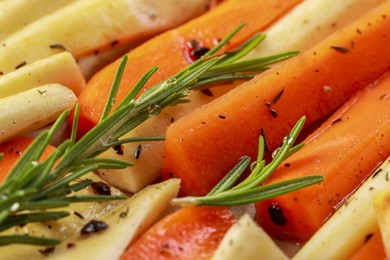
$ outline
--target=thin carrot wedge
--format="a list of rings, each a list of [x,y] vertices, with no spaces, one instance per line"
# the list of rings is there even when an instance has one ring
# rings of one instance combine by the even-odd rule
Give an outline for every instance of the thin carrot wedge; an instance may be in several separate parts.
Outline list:
[[[368,239],[366,243],[349,259],[352,260],[373,260],[371,259],[379,260],[383,260],[387,259],[385,252],[384,246],[383,245],[383,241],[380,233],[379,230],[373,234],[370,234],[372,235],[366,239]]]
[[[356,92],[375,80],[390,67],[390,38],[388,33],[390,29],[390,3],[386,2],[349,25],[331,35],[312,48],[291,59],[284,62],[236,88],[224,96],[171,124],[166,133],[164,169],[162,175],[164,179],[174,176],[182,179],[181,194],[204,195],[232,168],[242,155],[256,156],[258,136],[262,133],[265,137],[267,148],[271,151],[280,145],[282,139],[301,116],[306,115],[308,125],[327,115],[338,108]]]
[[[11,140],[0,144],[0,151],[3,155],[3,157],[0,161],[0,183],[2,183],[11,169],[22,154],[24,150],[26,150],[33,140],[32,138],[28,137],[18,137]],[[42,155],[42,159],[46,158],[56,149],[52,146],[48,146]]]
[[[270,235],[288,239],[307,240],[314,234],[345,200],[367,177],[382,162],[390,155],[390,76],[388,75],[375,86],[371,86],[360,92],[345,104],[305,140],[306,145],[299,151],[284,161],[280,167],[276,169],[267,182],[273,183],[288,179],[314,174],[322,175],[325,179],[322,183],[265,201],[256,203],[257,220]]]
[[[246,22],[246,26],[228,43],[228,48],[234,48],[254,34],[259,32],[281,16],[301,0],[292,0],[288,1],[280,0],[269,1],[265,0],[255,1],[248,1],[244,4],[239,0],[226,0],[211,11],[185,24],[152,39],[128,53],[128,62],[117,97],[117,103],[122,100],[136,82],[146,71],[154,66],[158,66],[159,70],[150,80],[146,86],[150,86],[169,77],[192,62],[195,58],[202,54],[205,49],[214,47],[218,41],[227,35],[242,22]],[[80,107],[80,125],[79,132],[83,133],[98,122],[101,116],[119,61],[116,61],[97,73],[88,83],[87,87],[79,97]]]
[[[210,259],[228,229],[237,221],[229,209],[222,207],[200,207],[194,206],[183,208],[167,216],[158,222],[142,235],[139,239],[129,246],[127,250],[121,255],[121,260],[139,259]]]

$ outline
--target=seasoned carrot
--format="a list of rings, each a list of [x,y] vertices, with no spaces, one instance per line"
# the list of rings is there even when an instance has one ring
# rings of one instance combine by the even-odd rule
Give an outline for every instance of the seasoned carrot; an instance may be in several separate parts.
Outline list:
[[[26,137],[18,137],[11,140],[0,144],[0,151],[3,155],[3,159],[0,162],[0,183],[2,183],[13,166],[18,159],[26,149],[33,140],[32,138]],[[42,155],[42,159],[46,158],[53,152],[55,148],[51,146],[48,146]]]
[[[258,136],[263,133],[265,137],[267,148],[271,151],[280,145],[282,139],[301,116],[306,115],[308,125],[334,111],[351,97],[353,93],[375,80],[390,67],[390,34],[390,2],[386,2],[349,25],[331,35],[312,48],[291,59],[284,62],[236,88],[226,95],[178,120],[169,127],[166,134],[163,178],[178,177],[182,179],[181,194],[204,195],[232,168],[241,156],[247,155],[256,158]]]
[[[117,97],[118,104],[136,82],[146,71],[154,66],[158,66],[159,70],[150,80],[146,86],[150,86],[169,77],[186,66],[203,53],[205,49],[214,47],[219,40],[227,35],[241,23],[245,21],[246,25],[229,43],[227,48],[234,48],[254,34],[262,30],[302,0],[276,0],[272,1],[264,0],[243,2],[239,0],[226,0],[209,12],[177,28],[162,34],[148,41],[132,51],[128,55],[128,63]],[[80,106],[80,133],[83,133],[98,122],[104,107],[119,61],[116,61],[97,73],[89,82],[86,88],[79,98]]]
[[[313,174],[321,175],[326,179],[322,183],[272,199],[256,203],[257,215],[257,220],[269,234],[287,239],[308,240],[334,211],[357,186],[361,184],[374,169],[390,155],[390,75],[386,75],[376,86],[370,86],[359,93],[347,102],[320,127],[305,140],[306,145],[299,151],[284,161],[269,179],[267,183],[272,183]]]
[[[237,221],[229,209],[222,207],[209,207],[205,206],[201,207],[194,206],[183,208],[167,216],[158,222],[147,231],[124,252],[121,257],[122,260],[131,259],[209,259],[217,248],[227,230]]]
[[[367,242],[354,254],[355,255],[350,258],[350,260],[383,260],[387,259],[384,248],[382,238],[380,234],[379,230],[373,234],[369,237]]]

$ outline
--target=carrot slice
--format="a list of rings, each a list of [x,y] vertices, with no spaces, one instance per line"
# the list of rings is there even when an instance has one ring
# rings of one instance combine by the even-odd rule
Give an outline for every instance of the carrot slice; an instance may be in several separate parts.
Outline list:
[[[147,231],[122,254],[121,259],[166,259],[209,259],[217,248],[227,230],[237,221],[229,209],[222,207],[200,207],[194,206],[183,208],[167,216],[158,222]]]
[[[239,0],[226,0],[207,13],[177,28],[162,34],[148,41],[132,51],[128,55],[128,63],[117,96],[117,103],[123,99],[135,83],[146,71],[154,66],[159,66],[159,70],[150,80],[146,86],[150,86],[167,78],[185,67],[190,63],[207,48],[215,47],[219,40],[227,35],[241,23],[245,21],[246,25],[229,43],[227,48],[233,48],[248,39],[255,33],[259,32],[281,16],[301,0],[278,0],[270,1],[266,0],[254,1],[249,1],[244,4]],[[84,133],[100,119],[119,61],[116,61],[97,73],[88,83],[86,88],[79,98],[80,108],[80,134]]]
[[[11,140],[0,144],[0,153],[3,153],[3,158],[0,162],[0,185],[4,181],[7,175],[14,165],[19,158],[31,143],[34,139],[27,137],[18,137]],[[48,146],[42,155],[42,159],[47,158],[55,149],[54,147]]]
[[[306,145],[299,151],[286,160],[276,170],[267,182],[272,183],[313,174],[321,175],[326,179],[322,183],[262,202],[256,203],[258,221],[269,234],[287,239],[308,240],[316,231],[355,188],[363,182],[374,169],[390,155],[390,75],[386,75],[375,87],[371,86],[359,93],[346,103],[321,126],[305,140]]]
[[[204,195],[232,168],[241,156],[246,155],[256,158],[258,136],[263,132],[269,151],[275,149],[294,124],[301,116],[306,115],[309,124],[314,122],[334,111],[351,97],[353,93],[375,80],[390,67],[390,34],[390,3],[386,2],[376,9],[331,35],[312,48],[289,60],[285,61],[233,90],[226,95],[178,120],[169,127],[166,134],[163,179],[175,176],[182,179],[181,194]]]
[[[369,237],[367,242],[349,259],[352,260],[370,260],[374,259],[379,260],[383,260],[387,259],[381,235],[380,234],[379,230],[373,234]]]

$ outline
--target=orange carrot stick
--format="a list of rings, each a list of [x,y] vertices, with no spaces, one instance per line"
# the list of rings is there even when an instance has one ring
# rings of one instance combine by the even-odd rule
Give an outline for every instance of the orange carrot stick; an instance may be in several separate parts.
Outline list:
[[[383,260],[387,259],[381,235],[379,231],[379,230],[373,234],[372,235],[368,240],[354,255],[350,260],[373,260],[371,259],[379,260]]]
[[[254,34],[262,30],[302,0],[276,0],[272,1],[264,0],[243,2],[239,0],[226,0],[211,11],[177,28],[162,34],[150,40],[128,53],[128,63],[117,96],[117,104],[123,99],[135,83],[146,71],[154,66],[158,66],[159,70],[150,80],[146,86],[150,86],[171,76],[188,65],[194,59],[200,55],[205,49],[214,47],[218,41],[227,35],[241,23],[245,21],[246,25],[229,43],[227,48],[231,49],[244,42]],[[84,133],[99,121],[119,62],[116,61],[97,73],[89,82],[79,98],[80,106],[80,133]]]
[[[167,216],[154,225],[147,231],[124,252],[121,257],[122,260],[139,259],[209,259],[217,248],[224,235],[230,227],[236,220],[232,213],[229,209],[222,207],[201,207],[193,206],[183,208]]]
[[[306,145],[299,151],[284,161],[280,167],[274,172],[267,182],[272,183],[303,176],[315,174],[321,175],[326,179],[322,183],[262,202],[256,203],[258,221],[269,234],[287,239],[308,240],[344,200],[382,162],[390,155],[390,75],[386,75],[375,87],[371,86],[359,93],[347,102],[320,127],[305,140]]]
[[[0,144],[0,153],[3,153],[4,157],[0,162],[0,184],[3,182],[7,175],[14,165],[15,163],[31,143],[34,139],[27,137],[18,137],[14,139]],[[53,152],[55,148],[51,146],[48,146],[42,155],[42,159],[46,158]]]
[[[182,179],[181,194],[204,195],[232,168],[241,156],[246,155],[256,158],[258,136],[263,132],[269,151],[275,149],[294,124],[301,116],[306,115],[309,124],[327,115],[338,108],[358,90],[375,80],[390,67],[390,34],[390,2],[386,3],[342,29],[331,35],[312,48],[291,59],[284,62],[249,81],[222,97],[173,123],[168,129],[166,134],[163,179],[175,176]]]

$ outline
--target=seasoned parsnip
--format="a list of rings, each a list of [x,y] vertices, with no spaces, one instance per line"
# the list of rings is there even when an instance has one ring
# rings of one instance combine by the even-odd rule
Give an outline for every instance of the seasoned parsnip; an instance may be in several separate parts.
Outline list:
[[[327,0],[316,0],[312,1],[305,1],[298,5],[290,11],[288,23],[284,18],[277,22],[270,28],[266,31],[267,37],[264,42],[259,45],[258,51],[251,56],[252,58],[270,54],[292,50],[298,48],[298,50],[304,50],[308,48],[317,41],[339,28],[339,26],[331,27],[332,23],[336,21],[340,26],[348,23],[358,16],[380,4],[384,0],[374,0],[370,1],[356,0],[339,1],[332,4]],[[112,184],[130,192],[134,192],[146,185],[153,182],[160,174],[163,157],[163,142],[155,142],[153,143],[141,144],[141,156],[137,159],[134,158],[138,148],[139,143],[136,143],[123,145],[123,155],[117,153],[113,150],[108,151],[102,156],[106,157],[130,160],[135,163],[134,167],[124,170],[110,170],[110,174],[106,174],[105,179]],[[213,97],[207,96],[203,93],[199,91],[193,91],[189,97],[191,102],[177,106],[174,110],[167,108],[161,115],[151,118],[143,125],[126,135],[126,137],[158,135],[163,135],[166,129],[173,120],[176,120],[203,105],[220,96],[228,91],[228,87],[218,87],[212,89]],[[280,28],[284,28],[286,25],[291,30],[301,32],[293,37],[294,41],[286,40],[283,33],[280,32]],[[311,18],[310,24],[302,24],[302,17],[311,17]],[[321,19],[315,19],[311,16],[321,13]],[[317,31],[312,29],[319,27],[324,28],[324,30]],[[268,53],[262,51],[263,45],[266,48]],[[286,44],[277,45],[282,41]],[[270,45],[275,47],[271,50]],[[290,41],[293,45],[289,45]]]
[[[256,259],[273,260],[278,260],[276,259],[284,260],[289,259],[283,252],[273,241],[263,229],[257,225],[249,215],[246,214],[241,217],[241,219],[229,229],[212,258],[214,260]]]
[[[374,198],[374,207],[377,221],[379,226],[382,239],[385,243],[384,244],[385,252],[388,259],[390,259],[390,242],[389,244],[390,238],[390,187],[385,188],[387,189],[380,190],[375,193]],[[386,170],[387,176],[390,172],[390,166],[388,166]],[[390,157],[387,161],[388,164],[390,164]]]
[[[377,229],[378,225],[373,204],[373,198],[375,193],[379,190],[386,189],[390,189],[390,185],[388,177],[390,170],[390,157],[381,166],[343,205],[314,235],[295,256],[293,260],[313,259],[320,256],[324,259],[347,259],[353,255],[364,243],[368,236]]]
[[[108,229],[97,235],[92,235],[89,237],[80,236],[77,240],[72,239],[68,241],[64,241],[56,250],[56,260],[79,259],[93,259],[95,260],[118,259],[127,246],[155,222],[161,217],[162,213],[167,210],[170,200],[178,195],[180,180],[176,179],[157,184],[147,187],[99,219],[108,225]],[[71,242],[75,244],[75,248],[68,248],[67,244]]]
[[[4,74],[14,70],[23,64],[47,57],[65,49],[69,51],[77,58],[111,46],[145,38],[182,23],[204,12],[206,0],[189,0],[185,1],[167,0],[163,4],[156,0],[91,0],[87,1],[77,1],[37,20],[0,42],[0,71]]]
[[[69,87],[77,96],[85,86],[86,82],[74,58],[70,53],[65,51],[34,62],[12,72],[0,77],[0,98],[2,98],[39,86],[51,83],[56,83]]]
[[[7,37],[14,32],[22,29],[26,26],[32,22],[73,2],[78,1],[76,0],[11,0],[0,0],[0,23],[2,26],[0,32],[0,41]]]
[[[151,224],[158,220],[168,207],[170,199],[176,197],[179,189],[179,180],[171,180],[145,188],[143,191],[124,201],[110,201],[102,203],[76,203],[64,209],[73,214],[63,219],[46,223],[37,223],[29,224],[21,228],[6,230],[7,234],[15,233],[22,234],[26,232],[30,233],[31,235],[51,237],[63,240],[61,244],[57,246],[50,257],[54,259],[118,259],[120,255],[129,243],[148,228]],[[0,250],[1,259],[40,259],[44,257],[37,246],[25,245],[10,245],[1,247]],[[81,228],[91,220],[98,220],[102,221],[108,225],[108,229],[96,234],[92,234],[88,236],[80,234]],[[89,195],[93,194],[93,190],[89,188],[78,192],[78,195]],[[91,173],[84,177],[90,179],[96,182],[101,181],[97,176]],[[120,192],[111,187],[111,191],[113,195],[121,195]]]
[[[0,99],[0,142],[3,142],[17,135],[23,134],[46,125],[55,120],[64,110],[74,108],[72,107],[76,104],[77,98],[71,90],[59,84],[50,84],[34,88]]]

